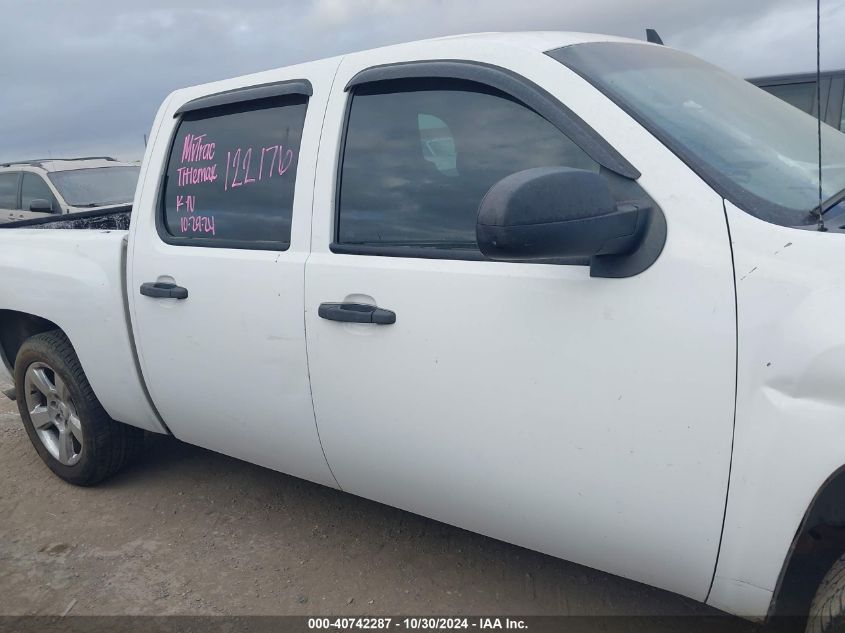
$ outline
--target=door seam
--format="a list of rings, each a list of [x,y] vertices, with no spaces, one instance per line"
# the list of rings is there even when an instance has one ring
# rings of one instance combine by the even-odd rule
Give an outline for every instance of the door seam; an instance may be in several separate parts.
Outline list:
[[[315,205],[315,196],[317,177],[319,170],[322,141],[328,109],[330,104],[337,75],[344,57],[340,57],[330,84],[319,133],[315,161],[314,177],[311,188],[311,209],[309,243],[309,250],[303,265],[303,326],[305,350],[306,371],[316,434],[324,460],[331,476],[338,490],[344,491],[332,469],[325,450],[320,434],[312,385],[310,365],[310,355],[307,330],[307,307],[306,303],[307,295],[306,285],[307,281],[307,267],[313,252]]]
[[[733,419],[728,475],[725,497],[725,501],[722,522],[711,581],[704,601],[705,605],[710,597],[714,584],[720,558],[726,523],[733,461],[736,430],[737,404],[738,398],[738,384],[739,368],[738,364],[739,350],[738,327],[738,291],[736,281],[736,274],[733,244],[725,200],[723,197],[722,202],[731,257],[731,265],[733,281],[733,287],[735,310],[735,374]]]

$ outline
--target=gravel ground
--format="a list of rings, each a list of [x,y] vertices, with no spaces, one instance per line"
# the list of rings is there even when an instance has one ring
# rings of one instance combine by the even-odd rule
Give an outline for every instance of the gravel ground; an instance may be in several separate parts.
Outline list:
[[[155,440],[140,463],[93,489],[76,488],[55,478],[40,461],[23,430],[15,404],[0,397],[0,615],[61,615],[70,607],[73,615],[183,615],[442,614],[714,615],[716,611],[676,595],[527,550],[165,438]],[[687,625],[672,619],[663,630],[691,630]],[[731,619],[731,630],[746,630],[744,622]]]

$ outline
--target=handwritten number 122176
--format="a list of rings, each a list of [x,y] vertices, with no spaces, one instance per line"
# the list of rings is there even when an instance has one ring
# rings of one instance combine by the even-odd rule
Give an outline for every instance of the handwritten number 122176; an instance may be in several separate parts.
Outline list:
[[[226,177],[224,183],[224,191],[263,180],[265,177],[271,178],[275,175],[282,176],[292,165],[294,154],[293,149],[286,149],[281,144],[262,148],[260,154],[254,153],[258,163],[257,174],[253,159],[253,148],[249,147],[244,151],[240,148],[232,152],[227,150]]]

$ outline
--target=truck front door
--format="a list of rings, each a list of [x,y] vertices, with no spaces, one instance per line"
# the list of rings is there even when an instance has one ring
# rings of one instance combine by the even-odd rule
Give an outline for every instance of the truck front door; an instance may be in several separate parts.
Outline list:
[[[577,77],[543,55],[491,50],[468,76],[481,77],[493,66],[505,67],[556,94],[642,172],[637,184],[664,209],[669,235],[658,260],[646,272],[624,279],[592,278],[585,262],[551,264],[484,261],[475,244],[475,218],[480,201],[490,185],[511,173],[533,167],[562,166],[599,171],[599,164],[562,132],[516,96],[482,82],[444,77],[443,65],[411,66],[406,79],[397,79],[388,56],[378,52],[345,58],[338,73],[320,152],[317,182],[340,184],[316,191],[314,249],[306,267],[306,328],[316,416],[327,458],[343,490],[703,600],[712,579],[725,503],[732,435],[735,369],[735,305],[730,247],[721,199],[662,146]],[[379,324],[343,322],[325,304],[370,304],[395,314],[379,313]],[[453,59],[479,52],[459,50],[460,43],[442,42],[438,57]],[[372,81],[343,89],[360,70],[382,64]]]

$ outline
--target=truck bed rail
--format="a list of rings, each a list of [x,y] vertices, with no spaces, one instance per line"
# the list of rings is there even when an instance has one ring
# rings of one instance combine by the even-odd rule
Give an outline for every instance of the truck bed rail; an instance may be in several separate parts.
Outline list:
[[[61,229],[116,230],[128,230],[133,205],[124,205],[104,210],[93,210],[61,215],[51,215],[47,217],[23,220],[0,224],[0,229],[27,228]]]

